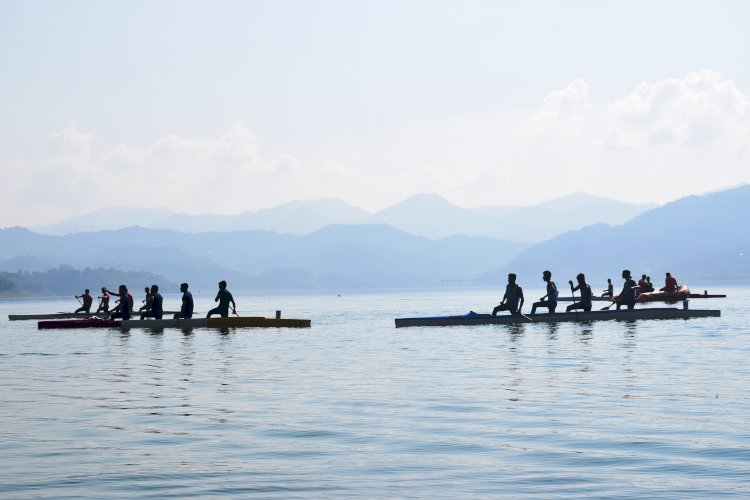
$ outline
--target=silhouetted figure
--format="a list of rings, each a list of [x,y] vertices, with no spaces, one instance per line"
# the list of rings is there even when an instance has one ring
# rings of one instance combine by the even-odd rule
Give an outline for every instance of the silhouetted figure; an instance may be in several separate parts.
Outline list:
[[[223,279],[219,284],[219,290],[215,299],[215,302],[219,302],[218,306],[207,313],[207,318],[214,314],[218,314],[222,317],[228,317],[229,313],[229,307],[231,303],[233,313],[236,314],[236,306],[232,294],[227,289],[227,283]]]
[[[105,287],[102,287],[101,291],[102,295],[98,297],[100,301],[99,300],[99,305],[96,313],[101,313],[99,312],[108,313],[109,311],[109,302],[110,296]]]
[[[149,309],[142,314],[140,319],[144,319],[146,317],[152,317],[156,319],[162,319],[163,315],[163,298],[159,291],[158,285],[152,285],[149,291],[149,294],[151,298],[151,301],[149,305]]]
[[[651,279],[649,275],[648,277],[647,275],[646,280],[648,287],[648,291],[651,292],[655,291],[655,289],[651,281]]]
[[[554,313],[557,306],[558,295],[559,293],[555,283],[551,279],[551,273],[548,269],[543,272],[543,279],[546,283],[546,295],[540,298],[540,301],[533,303],[531,312],[532,316],[535,312],[537,307],[547,307],[549,312],[550,313]]]
[[[601,296],[604,297],[613,297],[613,287],[612,280],[608,278],[607,281],[608,285],[606,290],[604,290]]]
[[[111,314],[110,319],[114,321],[115,319],[120,318],[124,320],[129,320],[131,317],[133,305],[132,304],[132,297],[125,285],[120,285],[117,292],[112,292],[107,289],[106,292],[110,295],[119,297],[119,305],[116,311]]]
[[[189,286],[188,283],[182,283],[180,287],[180,291],[182,292],[182,303],[180,311],[174,315],[174,319],[188,319],[192,318],[193,313],[194,309],[194,303],[192,295],[188,290]]]
[[[516,282],[516,274],[510,273],[508,276],[508,283],[504,294],[501,303],[493,309],[492,316],[496,316],[499,311],[509,311],[513,314],[518,314],[521,310],[524,302],[524,298],[522,289]]]
[[[624,281],[622,290],[615,300],[617,306],[617,310],[620,310],[621,306],[626,305],[628,309],[633,309],[636,303],[637,283],[632,279],[630,271],[626,269],[622,271],[622,277]]]
[[[139,309],[139,312],[144,312],[142,311],[148,312],[150,311],[152,306],[153,296],[150,288],[146,286],[144,290],[146,295],[144,302],[143,300],[144,305]]]
[[[568,312],[575,310],[581,309],[587,312],[591,311],[592,305],[592,292],[590,286],[586,282],[584,273],[579,273],[576,277],[578,284],[573,288],[573,281],[569,281],[572,294],[576,291],[580,290],[580,301],[567,306],[566,311]]]
[[[82,306],[74,311],[74,313],[78,313],[83,312],[89,314],[93,303],[93,299],[90,293],[89,289],[85,289],[84,293],[81,296],[77,295],[75,296],[77,299],[82,298]]]
[[[661,291],[668,292],[675,292],[678,288],[678,284],[676,278],[672,277],[672,275],[667,271],[665,279],[665,286],[659,290]]]
[[[652,292],[653,290],[649,282],[648,283],[647,275],[643,274],[641,278],[637,284],[638,288],[635,295],[640,295],[641,293],[645,293]]]

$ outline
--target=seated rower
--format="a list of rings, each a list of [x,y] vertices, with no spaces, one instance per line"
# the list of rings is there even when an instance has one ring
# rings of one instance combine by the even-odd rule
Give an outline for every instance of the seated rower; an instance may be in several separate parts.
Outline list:
[[[148,312],[151,310],[153,298],[151,288],[147,287],[145,287],[145,292],[146,296],[144,302],[143,300],[144,305],[139,309],[139,312]]]
[[[622,271],[622,277],[624,280],[623,288],[619,295],[613,298],[617,306],[617,310],[620,310],[622,305],[626,305],[628,309],[633,309],[635,305],[637,296],[638,286],[635,281],[632,279],[630,271],[626,269]]]
[[[546,295],[540,298],[540,301],[533,303],[531,312],[532,316],[535,312],[537,307],[547,307],[549,312],[550,313],[554,313],[557,306],[558,292],[556,285],[551,279],[551,273],[548,269],[543,272],[543,279],[546,283]]]
[[[670,272],[667,272],[665,279],[665,286],[659,290],[665,292],[676,292],[678,289],[677,279],[673,277]]]
[[[81,307],[74,311],[74,313],[78,313],[83,312],[89,315],[92,305],[93,299],[90,293],[89,289],[85,289],[84,293],[79,296],[77,295],[74,297],[83,299]]]
[[[109,312],[109,299],[110,297],[105,287],[101,288],[102,295],[98,297],[100,300],[98,308],[96,313],[102,312],[107,313]]]
[[[188,291],[189,286],[188,283],[182,283],[179,290],[183,293],[182,298],[182,303],[180,311],[174,315],[174,319],[179,319],[181,318],[188,319],[192,318],[194,306],[193,298],[191,292]]]
[[[508,282],[505,293],[500,304],[493,309],[492,316],[496,316],[499,311],[508,311],[512,314],[520,314],[524,302],[524,298],[522,289],[516,282],[516,274],[510,273],[508,276]]]
[[[142,320],[146,317],[152,317],[156,319],[162,319],[163,315],[163,298],[159,291],[158,285],[152,285],[149,291],[151,298],[150,306],[148,310],[142,313],[140,319]]]
[[[612,297],[613,295],[613,287],[612,280],[608,278],[607,281],[608,282],[607,289],[603,291],[602,295],[600,296],[605,297]]]
[[[580,294],[581,300],[566,307],[566,312],[581,309],[587,312],[591,311],[592,305],[592,293],[590,285],[586,284],[584,273],[579,273],[576,277],[578,284],[577,286],[573,287],[573,282],[569,280],[569,282],[573,295],[575,291],[580,290]]]
[[[119,306],[115,309],[120,309],[117,311],[113,311],[109,319],[113,321],[116,319],[120,318],[124,320],[128,320],[131,318],[132,310],[132,298],[125,285],[120,285],[118,292],[114,292],[107,290],[108,294],[119,297]]]

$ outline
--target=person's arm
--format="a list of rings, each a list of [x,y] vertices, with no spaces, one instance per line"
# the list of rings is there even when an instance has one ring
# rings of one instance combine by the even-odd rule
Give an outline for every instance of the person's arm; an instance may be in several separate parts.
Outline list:
[[[524,303],[525,299],[524,297],[522,288],[519,285],[518,289],[519,293],[519,299],[520,299],[518,311],[520,312],[522,310]]]
[[[236,315],[236,305],[233,297],[230,293],[230,302],[232,306],[232,310]]]

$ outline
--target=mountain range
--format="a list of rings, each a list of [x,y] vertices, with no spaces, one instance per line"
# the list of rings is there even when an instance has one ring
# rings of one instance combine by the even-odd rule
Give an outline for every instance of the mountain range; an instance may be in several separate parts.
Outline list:
[[[621,270],[629,269],[636,278],[643,274],[649,275],[655,283],[662,283],[667,271],[684,281],[697,280],[750,279],[750,235],[747,220],[750,215],[750,185],[698,196],[689,196],[644,213],[623,224],[616,226],[598,224],[564,234],[526,249],[503,266],[483,274],[478,283],[495,283],[509,271],[541,281],[541,272],[550,269],[559,282],[573,280],[577,273],[582,272],[591,278],[590,283],[596,282],[602,285],[611,277],[614,283],[620,283]]]
[[[304,235],[255,230],[202,232],[196,233],[138,227],[60,235],[44,234],[20,227],[0,230],[0,271],[36,271],[65,266],[157,273],[170,283],[189,282],[194,287],[214,289],[219,278],[228,280],[235,289],[331,289],[429,287],[462,284],[502,286],[507,272],[516,272],[522,285],[541,287],[541,271],[550,269],[561,288],[579,272],[585,273],[595,288],[603,288],[607,277],[618,283],[621,269],[629,268],[636,277],[643,273],[651,275],[654,283],[660,283],[665,272],[670,272],[682,282],[727,279],[750,279],[750,236],[746,221],[750,211],[750,185],[698,196],[690,196],[643,213],[619,225],[595,224],[565,233],[532,246],[485,236],[458,235],[434,239],[411,234],[386,224],[334,224]],[[91,283],[90,287],[113,286],[118,283]]]
[[[435,194],[416,195],[376,213],[370,213],[338,199],[330,199],[289,202],[273,208],[233,215],[175,213],[165,208],[148,208],[116,207],[99,210],[83,215],[68,218],[57,223],[33,228],[36,232],[58,235],[138,226],[195,233],[215,231],[264,230],[297,235],[309,234],[327,226],[337,224],[386,224],[411,234],[434,239],[457,235],[486,236],[515,242],[534,243],[595,223],[620,224],[656,206],[655,204],[633,204],[579,193],[531,206],[492,206],[469,209],[460,207]]]
[[[435,286],[454,280],[473,279],[485,270],[506,262],[523,249],[525,245],[479,236],[455,236],[433,240],[408,234],[387,225],[331,225],[308,235],[299,236],[266,231],[247,231],[192,233],[136,227],[108,231],[86,232],[60,236],[40,234],[24,228],[0,229],[0,271],[17,271],[24,262],[37,270],[65,265],[81,268],[111,268],[127,271],[145,271],[157,272],[173,282],[186,281],[194,285],[213,287],[220,278],[235,283],[235,289],[248,288],[321,288],[334,289]]]

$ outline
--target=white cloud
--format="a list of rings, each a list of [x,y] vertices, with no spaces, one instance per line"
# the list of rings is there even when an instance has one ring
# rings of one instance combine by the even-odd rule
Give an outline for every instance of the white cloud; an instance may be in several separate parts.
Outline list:
[[[6,215],[0,225],[51,222],[73,214],[113,205],[162,206],[185,212],[237,213],[276,205],[290,200],[337,197],[374,211],[418,192],[436,192],[464,206],[532,203],[580,190],[623,200],[664,202],[682,196],[750,181],[746,160],[750,147],[750,102],[733,81],[711,71],[697,71],[684,77],[638,84],[631,92],[598,106],[589,100],[589,83],[579,79],[542,97],[537,108],[514,114],[501,112],[445,117],[396,124],[383,132],[314,145],[319,157],[297,156],[298,144],[288,144],[286,153],[265,155],[256,136],[239,121],[225,131],[208,137],[191,138],[173,132],[143,144],[124,143],[105,146],[93,132],[82,131],[72,124],[48,136],[39,149],[45,153],[37,160],[0,158],[0,169],[7,179],[0,187],[0,203]]]
[[[578,135],[580,133],[579,126],[586,112],[590,108],[589,97],[589,85],[586,81],[578,79],[570,83],[566,88],[550,92],[542,102],[541,109],[528,115],[523,121],[518,135],[525,139],[533,139],[537,136],[544,136],[552,134]]]
[[[643,147],[651,145],[676,144],[692,147],[702,147],[716,142],[733,143],[738,146],[745,144],[750,133],[750,101],[741,92],[732,80],[725,79],[717,72],[703,70],[690,73],[683,79],[667,79],[653,83],[641,83],[628,95],[614,102],[610,107],[613,123],[606,141],[607,145],[615,147]]]

